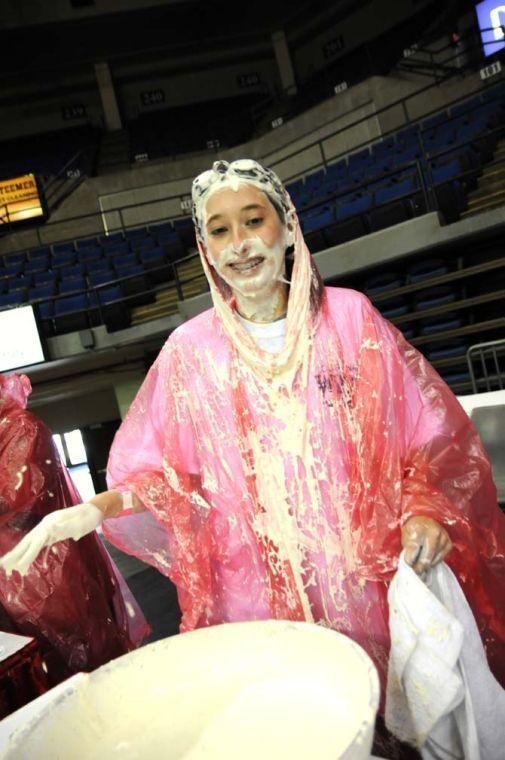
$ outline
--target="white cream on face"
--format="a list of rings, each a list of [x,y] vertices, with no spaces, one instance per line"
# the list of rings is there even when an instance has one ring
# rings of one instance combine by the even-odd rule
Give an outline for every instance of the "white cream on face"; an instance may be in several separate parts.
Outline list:
[[[240,294],[245,297],[261,300],[270,295],[272,290],[275,290],[277,282],[282,281],[285,271],[285,255],[284,234],[278,243],[270,247],[265,244],[260,235],[257,237],[245,239],[237,248],[232,242],[216,257],[210,256],[212,264],[222,279],[229,285],[236,296]]]
[[[270,321],[278,317],[285,310],[286,294],[285,266],[286,230],[268,197],[257,187],[243,183],[237,186],[221,187],[209,196],[201,212],[204,219],[205,243],[208,259],[219,275],[230,287],[235,298],[239,312],[248,318],[258,321]]]

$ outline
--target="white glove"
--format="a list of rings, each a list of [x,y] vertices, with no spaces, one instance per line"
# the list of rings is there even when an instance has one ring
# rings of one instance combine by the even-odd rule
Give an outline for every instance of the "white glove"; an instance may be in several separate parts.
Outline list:
[[[17,570],[22,576],[26,574],[30,566],[44,547],[49,547],[57,542],[70,538],[76,541],[85,535],[95,530],[102,522],[105,514],[97,507],[89,502],[68,508],[57,510],[45,516],[36,527],[31,530],[12,550],[0,558],[0,567],[10,576],[13,570]]]

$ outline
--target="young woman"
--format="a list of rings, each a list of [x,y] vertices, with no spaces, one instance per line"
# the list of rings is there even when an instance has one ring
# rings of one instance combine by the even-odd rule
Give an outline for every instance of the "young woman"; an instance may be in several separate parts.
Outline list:
[[[477,619],[495,674],[504,678],[505,621],[497,613],[505,608],[504,519],[498,508],[490,465],[477,433],[453,394],[418,352],[357,291],[324,287],[304,242],[293,205],[276,174],[253,161],[218,162],[193,182],[195,233],[215,306],[174,330],[159,354],[115,439],[108,464],[110,490],[26,540],[1,562],[7,570],[26,567],[42,547],[63,536],[79,537],[107,516],[103,532],[120,547],[155,565],[176,583],[182,614],[181,631],[224,622],[273,618],[313,621],[349,635],[365,648],[377,665],[384,685],[389,646],[387,588],[403,546],[407,560],[419,574],[445,557],[460,580]],[[286,252],[294,257],[292,275],[286,276]]]

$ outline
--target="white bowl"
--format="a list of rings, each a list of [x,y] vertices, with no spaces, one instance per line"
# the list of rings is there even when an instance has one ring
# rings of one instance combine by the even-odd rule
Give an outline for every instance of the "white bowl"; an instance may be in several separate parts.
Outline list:
[[[380,687],[375,667],[362,649],[347,637],[316,625],[278,620],[220,625],[165,639],[119,658],[73,684],[28,725],[11,737],[6,760],[110,760],[117,757],[123,760],[217,760],[281,760],[325,760],[369,758]]]

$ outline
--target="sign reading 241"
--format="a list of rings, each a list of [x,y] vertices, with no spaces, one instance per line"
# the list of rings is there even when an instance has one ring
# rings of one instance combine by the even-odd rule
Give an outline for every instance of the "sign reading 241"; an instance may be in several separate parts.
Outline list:
[[[505,48],[505,2],[496,0],[485,0],[476,5],[476,11],[485,55],[491,55]]]

